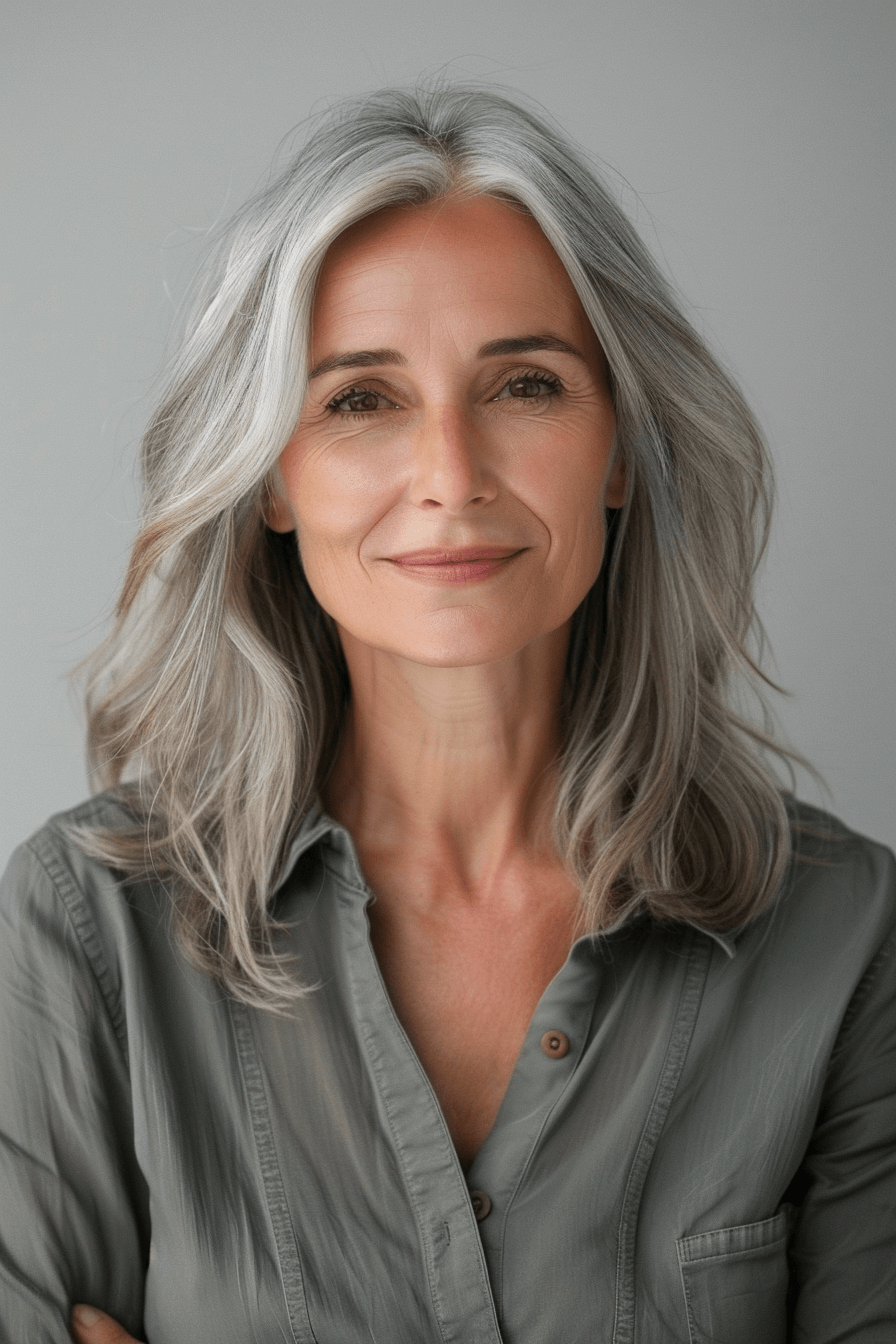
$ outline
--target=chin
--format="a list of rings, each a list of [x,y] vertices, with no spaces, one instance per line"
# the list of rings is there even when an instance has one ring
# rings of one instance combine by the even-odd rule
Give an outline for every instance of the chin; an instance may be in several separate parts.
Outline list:
[[[390,640],[384,644],[402,658],[427,666],[449,668],[467,667],[492,663],[518,653],[543,632],[540,628],[536,630],[512,628],[512,622],[506,621],[501,628],[487,630],[458,628],[461,622],[451,622],[453,628],[424,634],[418,626],[406,639]]]
[[[399,656],[405,660],[419,665],[440,668],[459,668],[483,665],[498,661],[516,650],[489,650],[480,648],[433,650],[422,650],[414,648],[399,650]]]

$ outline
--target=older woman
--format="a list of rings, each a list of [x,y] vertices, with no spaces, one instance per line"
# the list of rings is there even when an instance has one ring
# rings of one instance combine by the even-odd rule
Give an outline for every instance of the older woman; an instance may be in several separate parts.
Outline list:
[[[145,445],[146,508],[113,633],[97,657],[91,692],[91,749],[106,792],[48,825],[14,857],[3,890],[0,1340],[65,1341],[74,1303],[100,1308],[75,1315],[82,1344],[140,1334],[156,1344],[273,1342],[463,1344],[870,1341],[896,1338],[896,908],[891,855],[781,792],[759,751],[774,745],[732,707],[738,676],[753,684],[751,580],[767,523],[768,464],[743,399],[685,321],[637,237],[587,167],[555,131],[506,97],[460,88],[378,95],[337,110],[290,166],[229,228]]]

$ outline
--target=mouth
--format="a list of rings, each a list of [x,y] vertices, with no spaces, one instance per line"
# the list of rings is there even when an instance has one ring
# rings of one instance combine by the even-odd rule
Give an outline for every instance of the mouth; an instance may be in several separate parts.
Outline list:
[[[459,548],[424,549],[391,557],[390,562],[400,571],[414,577],[437,582],[465,583],[488,577],[497,572],[522,553],[525,548],[514,548],[498,546],[476,545]]]
[[[519,553],[520,548],[479,545],[459,548],[438,548],[426,549],[405,553],[391,557],[393,563],[412,565],[431,565],[436,566],[505,559]]]

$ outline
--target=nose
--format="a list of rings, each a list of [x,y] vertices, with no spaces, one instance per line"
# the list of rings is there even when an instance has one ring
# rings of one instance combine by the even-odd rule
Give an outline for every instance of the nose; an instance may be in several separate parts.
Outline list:
[[[441,406],[435,407],[425,416],[414,437],[410,499],[421,508],[442,508],[451,513],[459,513],[469,506],[486,504],[497,494],[497,485],[487,460],[487,453],[481,430],[477,431],[461,408]]]

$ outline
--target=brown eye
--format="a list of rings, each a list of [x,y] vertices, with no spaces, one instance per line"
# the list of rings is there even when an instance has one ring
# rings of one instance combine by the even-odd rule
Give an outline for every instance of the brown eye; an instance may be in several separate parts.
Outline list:
[[[519,397],[529,397],[541,395],[543,391],[543,384],[534,379],[528,378],[516,378],[509,385],[510,396]]]
[[[394,404],[378,393],[368,388],[353,388],[339,395],[328,404],[328,409],[343,414],[362,414],[376,411],[384,408],[393,408]]]
[[[534,373],[525,375],[516,375],[507,382],[495,399],[525,399],[548,398],[560,392],[560,382],[546,374]]]

